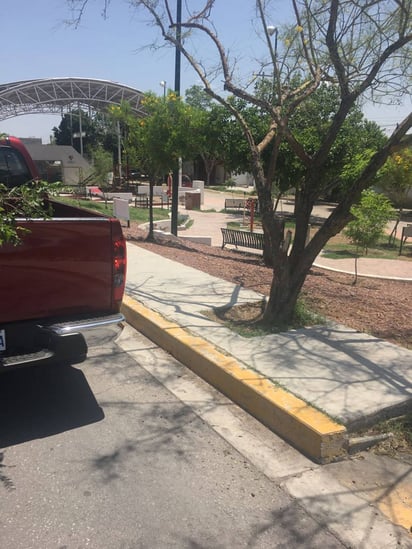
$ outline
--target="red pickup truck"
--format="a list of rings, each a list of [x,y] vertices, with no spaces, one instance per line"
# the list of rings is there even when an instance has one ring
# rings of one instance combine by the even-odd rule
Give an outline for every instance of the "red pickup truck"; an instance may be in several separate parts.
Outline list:
[[[126,273],[126,247],[119,220],[93,211],[69,205],[46,197],[46,205],[50,205],[52,214],[44,219],[19,219],[17,224],[27,229],[18,245],[6,244],[0,245],[0,371],[17,367],[49,363],[78,363],[86,358],[88,346],[100,344],[119,334],[123,317],[119,312],[124,290]],[[34,163],[23,144],[16,138],[0,139],[0,182],[10,188],[38,178]]]

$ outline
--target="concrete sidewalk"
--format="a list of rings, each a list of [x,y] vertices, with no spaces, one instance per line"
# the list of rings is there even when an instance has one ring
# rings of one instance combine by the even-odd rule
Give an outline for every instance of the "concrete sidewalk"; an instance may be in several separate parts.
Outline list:
[[[312,458],[321,462],[333,460],[347,450],[347,432],[381,417],[412,406],[412,352],[339,325],[328,325],[253,338],[244,338],[206,317],[203,311],[262,299],[261,295],[152,253],[129,243],[128,256],[127,298],[124,306],[127,320],[173,354],[191,368],[196,370],[196,363],[204,362],[205,371],[196,372],[210,381],[231,398]],[[206,377],[212,370],[206,359],[191,354],[199,349],[213,358],[216,370],[211,380]],[[263,394],[255,403],[256,391]],[[237,385],[233,396],[231,385]]]

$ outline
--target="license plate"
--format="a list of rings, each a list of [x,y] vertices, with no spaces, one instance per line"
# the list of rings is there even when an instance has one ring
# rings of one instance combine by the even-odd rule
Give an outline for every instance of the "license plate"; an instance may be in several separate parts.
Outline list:
[[[6,349],[6,336],[5,331],[4,329],[0,329],[0,351],[5,351]]]

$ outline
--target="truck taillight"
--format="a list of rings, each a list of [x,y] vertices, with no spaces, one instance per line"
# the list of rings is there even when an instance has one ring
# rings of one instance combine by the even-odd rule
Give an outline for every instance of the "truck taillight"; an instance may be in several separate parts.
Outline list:
[[[127,263],[126,256],[126,244],[120,226],[118,229],[113,231],[113,302],[116,307],[120,307],[125,287],[126,277],[126,267]]]

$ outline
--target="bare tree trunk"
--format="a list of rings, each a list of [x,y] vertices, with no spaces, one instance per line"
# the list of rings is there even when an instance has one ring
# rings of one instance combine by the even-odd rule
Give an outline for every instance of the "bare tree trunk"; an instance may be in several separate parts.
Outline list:
[[[264,320],[268,323],[280,326],[287,326],[293,317],[297,301],[302,287],[315,259],[331,236],[337,234],[346,223],[348,211],[342,210],[333,222],[325,223],[309,242],[307,238],[309,223],[314,201],[314,197],[301,191],[296,196],[299,206],[295,222],[295,234],[292,248],[289,255],[287,242],[284,238],[284,220],[268,214],[261,219],[266,234],[271,243],[271,255],[273,271],[273,277],[268,301],[264,315]]]
[[[207,156],[203,155],[201,155],[201,157],[203,161],[204,166],[206,175],[206,185],[209,186],[210,184],[211,175],[216,163],[215,160],[210,160]]]
[[[264,315],[264,319],[268,324],[287,327],[293,316],[297,300],[307,273],[303,272],[296,272],[292,275],[289,262],[286,260],[277,265],[274,269],[269,298]]]

